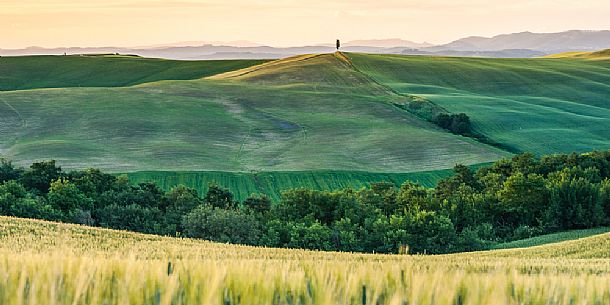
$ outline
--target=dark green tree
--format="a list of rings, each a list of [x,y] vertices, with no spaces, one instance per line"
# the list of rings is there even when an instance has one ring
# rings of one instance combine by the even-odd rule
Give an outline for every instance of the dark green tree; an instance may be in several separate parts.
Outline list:
[[[24,173],[21,181],[26,188],[32,191],[37,194],[46,194],[49,190],[52,181],[59,179],[63,174],[61,168],[57,166],[55,160],[50,161],[36,162],[31,165],[29,170]]]
[[[254,194],[250,196],[245,200],[244,199],[243,205],[247,208],[257,213],[259,213],[263,214],[268,212],[271,208],[271,201],[268,196],[264,195],[254,195]]]
[[[87,197],[72,183],[66,179],[60,178],[51,183],[47,199],[50,205],[63,213],[65,219],[69,221],[75,221],[74,217],[78,215],[80,220],[87,219],[87,217],[83,218],[83,213],[90,213],[93,207],[93,201]],[[85,224],[89,224],[88,220]]]
[[[589,228],[601,225],[605,222],[604,203],[599,184],[592,183],[583,177],[579,177],[573,174],[575,169],[566,169],[551,175],[548,186],[550,193],[550,207],[548,211],[546,225],[554,230],[566,229]]]
[[[214,183],[210,183],[208,186],[208,190],[204,199],[205,203],[215,207],[226,209],[234,207],[235,204],[233,200],[233,194],[227,189],[223,188],[218,185]]]
[[[7,160],[3,159],[0,159],[0,183],[1,183],[12,180],[19,180],[23,174],[23,170],[19,168],[15,168],[11,162]]]
[[[61,220],[61,212],[56,210],[42,198],[33,198],[30,193],[28,193],[24,186],[13,180],[0,184],[0,215],[5,215],[17,217],[50,220]]]
[[[231,210],[214,207],[210,205],[200,205],[184,217],[183,224],[187,236],[205,239],[220,242],[227,242],[239,244],[257,245],[262,236],[260,223],[253,215],[237,210]]]
[[[203,204],[203,200],[199,198],[197,191],[182,185],[172,188],[172,189],[164,195],[161,208],[165,215],[166,234],[170,235],[183,232],[184,228],[182,225],[182,218],[189,213],[199,205]]]
[[[504,213],[501,223],[514,227],[521,225],[536,226],[541,224],[546,210],[548,207],[548,191],[545,185],[545,180],[541,175],[535,174],[524,175],[519,172],[509,177],[504,183],[503,187],[497,194],[499,201]]]
[[[424,253],[435,254],[453,252],[458,242],[457,236],[451,220],[445,216],[439,214],[435,212],[421,211],[409,218],[406,224],[407,240],[407,244],[411,253]]]

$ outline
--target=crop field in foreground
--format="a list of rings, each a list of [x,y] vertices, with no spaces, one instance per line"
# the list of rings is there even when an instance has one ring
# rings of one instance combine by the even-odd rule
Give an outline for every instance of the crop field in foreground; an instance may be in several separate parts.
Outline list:
[[[368,304],[608,304],[610,300],[610,235],[606,234],[554,244],[530,248],[437,256],[384,255],[315,252],[300,250],[259,248],[212,243],[203,241],[154,236],[38,221],[0,217],[0,303],[20,305],[31,304],[109,304]]]

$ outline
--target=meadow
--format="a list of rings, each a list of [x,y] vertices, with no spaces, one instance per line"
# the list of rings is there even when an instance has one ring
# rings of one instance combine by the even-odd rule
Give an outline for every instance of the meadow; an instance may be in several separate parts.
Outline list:
[[[475,130],[496,142],[518,151],[525,151],[541,154],[576,151],[581,152],[593,149],[606,149],[610,147],[610,135],[607,131],[610,123],[610,60],[588,60],[568,58],[558,59],[541,58],[535,59],[512,59],[369,55],[349,53],[349,57],[357,69],[398,93],[422,97],[453,113],[465,112],[471,119]]]
[[[351,53],[305,55],[273,61],[176,61],[125,56],[57,56],[3,57],[0,62],[0,91],[0,113],[0,155],[22,165],[45,159],[55,159],[65,169],[99,168],[113,173],[128,173],[135,182],[154,180],[167,190],[181,182],[205,193],[208,181],[216,181],[234,191],[240,199],[252,192],[263,191],[276,199],[284,188],[309,187],[318,189],[357,188],[374,180],[385,180],[398,184],[406,179],[413,179],[430,187],[456,164],[470,165],[491,162],[524,150],[539,154],[610,149],[609,127],[610,61],[604,60],[603,51],[586,55],[596,60],[579,58],[499,59],[355,54]],[[475,131],[508,151],[453,134],[396,106],[410,102],[414,98],[426,99],[451,113],[465,112],[470,118]]]
[[[610,235],[605,234],[562,243],[516,250],[502,250],[439,256],[373,255],[260,248],[213,243],[195,240],[153,236],[39,221],[0,217],[0,303],[8,304],[105,304],[391,304],[608,304],[610,297]]]
[[[44,88],[88,87],[121,87],[163,80],[184,80],[197,79],[233,70],[240,69],[266,62],[262,60],[236,60],[214,61],[183,61],[149,58],[143,58],[135,56],[115,55],[69,55],[67,56],[38,56],[4,57],[0,58],[0,91],[21,90]]]
[[[572,240],[602,234],[610,232],[610,227],[599,227],[601,228],[586,229],[574,230],[543,235],[515,241],[503,243],[493,246],[493,249],[501,249],[524,248],[543,245],[553,243],[555,243]]]
[[[65,168],[94,167],[116,172],[151,170],[164,171],[223,171],[234,172],[343,170],[388,173],[401,173],[452,168],[457,163],[474,164],[494,161],[510,154],[467,138],[451,134],[388,103],[404,97],[389,94],[386,89],[346,66],[344,62],[331,54],[311,57],[281,60],[256,66],[255,71],[238,77],[222,77],[211,79],[156,82],[121,88],[70,88],[0,92],[0,135],[0,153],[21,165],[42,159],[55,159]]]
[[[561,59],[570,58],[575,59],[598,60],[606,60],[610,59],[610,48],[605,50],[596,51],[590,52],[577,52],[579,51],[571,52],[567,52],[545,56],[544,58],[550,58]]]

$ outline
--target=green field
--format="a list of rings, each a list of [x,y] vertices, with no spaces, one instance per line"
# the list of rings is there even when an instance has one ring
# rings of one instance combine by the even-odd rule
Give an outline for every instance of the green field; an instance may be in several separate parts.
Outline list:
[[[359,70],[399,93],[422,96],[453,113],[464,112],[472,119],[476,131],[499,143],[519,151],[527,151],[539,154],[575,151],[579,152],[610,148],[610,71],[610,60],[538,59],[496,59],[350,54],[348,55]]]
[[[553,304],[606,304],[610,296],[610,265],[610,237],[608,233],[570,241],[523,249],[515,249],[433,256],[361,254],[249,247],[196,240],[155,236],[41,221],[0,217],[0,303],[15,305],[38,304],[68,305],[171,304],[306,304],[315,305],[330,304],[377,305],[404,304],[472,305]]]
[[[493,249],[501,249],[524,248],[537,246],[566,241],[579,239],[610,232],[610,227],[603,227],[601,228],[586,229],[578,230],[574,230],[565,232],[561,232],[539,236],[534,237],[505,243],[499,244],[493,247]]]
[[[470,165],[490,162],[512,154],[468,138],[452,134],[395,106],[409,101],[411,96],[423,97],[452,112],[465,112],[471,117],[476,131],[504,147],[541,154],[610,148],[610,61],[572,59],[498,59],[349,54],[338,53],[300,56],[274,61],[175,61],[122,56],[62,56],[4,57],[0,60],[0,90],[13,90],[0,93],[0,155],[22,165],[41,160],[55,159],[66,169],[94,167],[115,173],[145,171],[131,174],[133,182],[156,180],[165,189],[181,182],[204,192],[208,181],[213,180],[235,192],[240,199],[254,192],[264,192],[277,199],[282,189],[302,186],[321,189],[360,187],[372,181],[385,180],[399,183],[405,179],[414,179],[429,187],[457,163]]]
[[[166,81],[121,88],[73,88],[14,91],[0,93],[0,113],[2,120],[0,127],[0,153],[21,164],[43,159],[55,159],[66,168],[96,167],[117,172],[145,170],[168,171],[224,171],[235,172],[332,170],[400,173],[452,168],[456,163],[473,164],[493,161],[510,154],[466,138],[454,135],[393,106],[391,102],[405,98],[394,94],[353,69],[341,59],[332,54],[293,58],[267,63],[242,76],[188,81]]]
[[[598,60],[606,60],[610,59],[610,48],[605,50],[598,51],[592,52],[567,52],[556,54],[548,55],[543,58],[554,58],[558,59],[567,58],[579,59]]]
[[[241,201],[253,194],[265,194],[275,201],[279,200],[282,192],[294,188],[305,188],[321,190],[336,190],[348,188],[358,189],[369,186],[373,182],[379,182],[383,181],[393,183],[398,187],[406,181],[415,181],[427,187],[434,187],[438,180],[452,175],[452,170],[437,170],[412,173],[377,173],[350,171],[319,171],[285,172],[240,173],[220,172],[175,172],[161,171],[137,172],[127,173],[131,183],[149,182],[153,181],[164,190],[168,190],[178,185],[184,185],[198,190],[199,194],[204,196],[208,189],[208,183],[215,183],[230,190],[234,194],[236,199]]]
[[[182,80],[197,79],[225,72],[244,68],[266,62],[262,60],[193,61],[184,61],[144,58],[132,56],[110,55],[72,55],[68,56],[40,56],[0,57],[0,91],[32,89],[39,88],[94,87],[119,87],[165,80]]]

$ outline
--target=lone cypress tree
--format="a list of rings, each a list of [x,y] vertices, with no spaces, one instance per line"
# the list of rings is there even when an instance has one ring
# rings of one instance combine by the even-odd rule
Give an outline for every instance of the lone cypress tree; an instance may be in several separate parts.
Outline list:
[[[341,46],[340,40],[338,38],[336,41],[336,49],[339,50]]]

